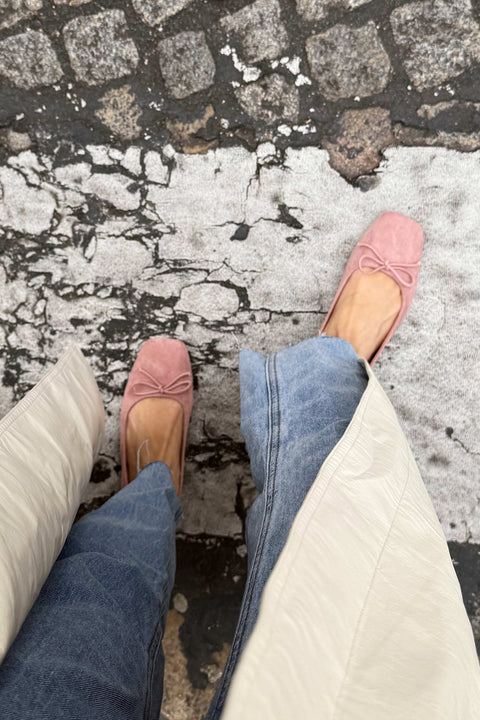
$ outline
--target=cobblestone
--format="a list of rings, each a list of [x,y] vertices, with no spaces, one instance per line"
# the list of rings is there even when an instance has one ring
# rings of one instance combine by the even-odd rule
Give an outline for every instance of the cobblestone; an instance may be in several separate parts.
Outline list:
[[[374,22],[370,22],[359,28],[351,28],[345,25],[337,25],[320,34],[308,38],[306,45],[307,54],[313,76],[316,80],[320,91],[331,101],[354,96],[365,97],[382,91],[387,85],[391,75],[391,66],[390,61],[377,33]]]
[[[41,86],[53,83],[59,80],[63,73],[57,57],[48,38],[42,31],[29,31],[22,34],[12,36],[0,42],[0,74],[7,78],[10,83],[20,88],[29,90]]]
[[[131,74],[137,66],[139,58],[135,44],[129,35],[124,12],[117,10],[111,10],[94,15],[76,18],[66,24],[63,31],[65,43],[72,67],[78,79],[90,85],[100,85],[110,80],[119,78]]]
[[[215,74],[215,63],[206,42],[204,32],[198,32],[186,31],[175,36],[160,41],[159,46],[160,67],[167,89],[174,98],[181,99],[201,90],[208,88],[213,82]]]
[[[389,110],[378,107],[361,110],[348,110],[343,113],[338,122],[334,127],[330,137],[325,139],[323,144],[329,153],[331,165],[346,178],[351,179],[369,173],[378,166],[381,158],[381,152],[393,143],[393,135]]]
[[[296,123],[299,110],[299,100],[298,91],[295,85],[289,83],[281,74],[271,74],[255,82],[235,90],[235,95],[243,110],[255,119],[270,124],[282,118]]]
[[[138,138],[142,129],[139,123],[142,112],[137,103],[130,85],[126,85],[119,88],[110,90],[103,95],[100,99],[100,108],[95,111],[96,115],[114,135],[124,141],[132,140]]]
[[[353,10],[372,1],[370,0],[296,0],[297,12],[307,21],[316,21],[324,19],[332,9],[338,9]]]
[[[26,150],[31,147],[31,139],[27,133],[19,133],[7,128],[6,130],[0,131],[0,142],[3,142],[11,152],[16,153]]]
[[[30,143],[54,150],[56,142],[68,141],[72,132],[92,145],[116,139],[119,143],[140,139],[146,147],[169,144],[188,153],[204,153],[223,144],[240,143],[253,150],[266,139],[279,148],[326,142],[333,160],[332,134],[338,131],[338,117],[347,110],[390,108],[393,120],[393,143],[439,145],[467,150],[477,147],[480,125],[470,111],[442,113],[434,123],[417,110],[423,105],[450,101],[457,96],[467,101],[480,101],[473,78],[480,46],[479,28],[469,0],[425,0],[403,4],[390,12],[380,0],[281,0],[256,0],[229,14],[224,4],[210,3],[201,10],[207,33],[192,29],[192,4],[183,0],[137,0],[127,16],[120,10],[109,9],[93,14],[93,3],[80,0],[56,0],[62,6],[47,23],[45,4],[39,0],[0,0],[0,18],[14,24],[4,27],[0,44],[0,125],[3,129],[0,154],[10,147],[4,131],[28,135]],[[370,146],[355,156],[360,168],[360,157],[381,159],[383,131],[369,135]],[[15,35],[16,11],[37,28]],[[26,104],[22,92],[39,88]],[[129,76],[128,85],[118,86],[118,78]],[[62,51],[62,31],[65,36],[67,54]],[[29,48],[20,40],[29,36]],[[107,85],[99,97],[97,87]],[[410,81],[405,78],[402,67],[410,74]],[[38,29],[44,23],[47,33]]]
[[[13,26],[18,22],[34,15],[42,8],[42,0],[0,0],[0,30],[6,28]]]
[[[216,138],[209,140],[203,137],[206,133],[207,124],[215,118],[215,111],[212,105],[208,104],[201,112],[199,117],[196,117],[190,121],[167,121],[167,127],[175,144],[181,148],[184,153],[193,154],[205,154],[209,149],[217,146],[218,142]]]
[[[480,149],[480,132],[467,133],[457,132],[447,132],[442,130],[438,130],[433,133],[428,132],[428,130],[409,127],[405,127],[402,123],[396,123],[393,127],[395,142],[400,145],[411,146],[434,146],[469,152]]]
[[[246,6],[232,15],[227,16],[221,20],[221,25],[227,33],[232,35],[233,45],[240,45],[239,54],[242,59],[253,63],[265,60],[272,60],[276,58],[288,47],[289,41],[288,34],[281,20],[278,0],[257,0],[257,2]]]
[[[151,26],[157,26],[169,18],[175,15],[192,3],[192,0],[133,0],[133,6],[144,22]]]
[[[422,89],[439,84],[460,74],[474,62],[480,61],[480,28],[473,18],[470,0],[427,0],[423,2],[413,2],[393,10],[390,18],[395,40],[404,53],[404,64],[409,77],[418,89]]]

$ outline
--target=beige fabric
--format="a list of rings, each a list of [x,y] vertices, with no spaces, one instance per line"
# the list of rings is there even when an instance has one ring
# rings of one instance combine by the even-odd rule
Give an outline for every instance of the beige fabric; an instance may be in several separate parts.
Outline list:
[[[478,720],[480,716],[480,674],[472,633],[444,535],[392,406],[366,362],[369,383],[348,428],[323,465],[293,525],[289,539],[265,588],[259,618],[235,673],[222,720],[452,720]]]
[[[93,462],[98,454],[104,431],[104,409],[93,374],[79,349],[73,344],[67,349],[58,362],[43,378],[0,422],[0,663],[4,657],[34,601],[64,543],[77,511],[83,490],[89,479]]]

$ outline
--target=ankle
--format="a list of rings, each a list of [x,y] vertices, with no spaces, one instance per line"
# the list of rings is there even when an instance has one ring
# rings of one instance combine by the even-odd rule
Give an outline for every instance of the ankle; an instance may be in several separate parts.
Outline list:
[[[385,315],[383,319],[374,328],[369,320],[368,315],[360,314],[353,317],[343,316],[341,322],[334,319],[329,321],[323,331],[328,336],[340,338],[350,343],[358,356],[369,360],[380,345],[397,316],[397,312],[394,311]]]

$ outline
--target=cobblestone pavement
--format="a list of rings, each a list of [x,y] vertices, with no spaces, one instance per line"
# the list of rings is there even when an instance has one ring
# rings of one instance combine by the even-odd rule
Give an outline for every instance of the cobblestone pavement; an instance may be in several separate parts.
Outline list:
[[[351,181],[377,167],[382,150],[391,145],[439,145],[471,151],[480,146],[479,127],[480,87],[477,68],[480,57],[479,3],[468,0],[427,0],[412,2],[373,0],[259,0],[252,3],[236,0],[135,0],[131,3],[78,0],[0,0],[0,125],[3,156],[32,145],[44,152],[68,154],[89,144],[135,141],[139,147],[157,149],[169,144],[185,152],[204,152],[209,148],[241,144],[253,150],[259,141],[274,140],[278,147],[310,145],[327,147],[332,166]]]
[[[344,262],[361,231],[386,206],[418,218],[426,230],[426,252],[421,284],[409,316],[378,364],[378,373],[401,418],[446,533],[476,636],[480,644],[480,599],[478,553],[480,541],[478,424],[471,418],[478,396],[478,344],[474,323],[480,307],[477,189],[480,179],[480,123],[480,1],[304,0],[135,0],[131,3],[85,0],[0,0],[0,375],[0,410],[6,412],[38,379],[72,337],[92,362],[107,409],[107,438],[81,512],[93,509],[118,488],[118,423],[122,389],[141,341],[154,334],[170,334],[187,342],[194,370],[196,395],[189,442],[184,499],[185,516],[179,535],[179,567],[165,643],[169,657],[163,713],[167,720],[199,719],[212,695],[231,640],[246,572],[243,532],[246,512],[254,497],[239,423],[237,349],[246,346],[266,352],[314,335],[334,293]]]

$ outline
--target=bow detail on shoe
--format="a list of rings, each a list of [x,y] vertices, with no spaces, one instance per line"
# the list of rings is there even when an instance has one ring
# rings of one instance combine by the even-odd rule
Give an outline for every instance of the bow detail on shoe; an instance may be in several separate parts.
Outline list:
[[[374,247],[367,243],[359,243],[356,247],[367,247],[373,254],[373,256],[366,254],[361,257],[359,263],[359,270],[365,274],[372,274],[376,272],[385,270],[390,272],[394,276],[398,283],[408,287],[412,287],[416,280],[413,274],[408,268],[418,268],[421,262],[409,263],[397,263],[386,260],[382,257]],[[399,274],[403,272],[404,278]],[[363,268],[369,267],[369,271]]]
[[[160,383],[153,375],[143,368],[138,368],[137,373],[143,375],[144,381],[136,382],[132,387],[132,391],[139,397],[167,396],[180,394],[188,390],[192,383],[191,375],[187,372],[182,373],[167,384]]]

